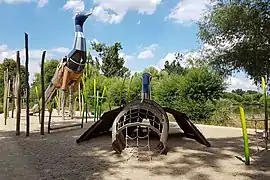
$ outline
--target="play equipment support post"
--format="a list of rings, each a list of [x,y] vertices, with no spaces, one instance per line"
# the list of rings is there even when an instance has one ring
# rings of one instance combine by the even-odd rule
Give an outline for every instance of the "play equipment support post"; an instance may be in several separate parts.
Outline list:
[[[8,85],[8,69],[4,71],[4,103],[3,107],[4,117],[5,125],[7,124],[7,120],[8,114],[9,110],[8,112],[8,101],[9,103],[8,94],[8,88],[9,90]]]
[[[29,100],[30,94],[29,79],[29,75],[28,71],[29,73],[28,67],[29,61],[28,44],[28,35],[29,34],[25,33],[25,59],[26,57],[25,62],[25,67],[26,73],[25,77],[26,87],[26,136],[29,136],[30,127],[29,110]]]
[[[246,122],[244,110],[241,106],[240,108],[239,106],[240,112],[241,121],[242,129],[244,144],[245,160],[245,164],[248,165],[250,165],[250,154],[249,149],[248,138],[247,131]]]
[[[20,125],[21,109],[21,80],[20,63],[20,53],[21,52],[17,51],[16,60],[16,73],[17,71],[16,76],[17,80],[16,81],[16,87],[17,85],[16,91],[17,89],[16,94],[16,108],[17,106],[16,111],[16,135],[20,135]]]
[[[79,101],[78,105],[79,104],[80,117],[82,114],[81,113],[82,109],[81,104],[81,85],[79,82],[78,87],[78,91]]]
[[[268,150],[268,110],[267,95],[267,91],[266,86],[265,79],[267,79],[267,76],[264,80],[264,77],[262,77],[262,87],[264,96],[264,100],[265,116],[264,124],[265,128],[265,150]]]
[[[40,131],[41,135],[44,135],[44,124],[45,108],[45,92],[44,77],[44,63],[45,59],[46,51],[43,51],[41,63],[41,126]]]
[[[96,93],[97,95],[96,90],[96,79],[94,79],[94,123],[96,120]]]
[[[13,78],[13,81],[12,86],[13,84],[12,89],[12,108],[11,112],[12,110],[11,117],[12,118],[14,118],[14,111],[15,103],[16,91],[16,87],[15,89],[16,85],[16,80],[17,79]]]

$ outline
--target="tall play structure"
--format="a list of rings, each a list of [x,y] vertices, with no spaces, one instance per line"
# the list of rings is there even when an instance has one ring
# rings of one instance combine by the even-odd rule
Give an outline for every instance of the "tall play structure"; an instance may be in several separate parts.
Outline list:
[[[111,128],[112,134],[112,147],[117,153],[121,153],[128,145],[127,140],[130,139],[137,139],[137,148],[138,146],[138,140],[144,137],[149,138],[149,132],[155,132],[159,137],[158,149],[161,154],[166,154],[167,150],[167,143],[169,132],[169,121],[167,113],[172,114],[178,124],[182,130],[185,137],[194,139],[205,146],[210,147],[211,145],[203,135],[197,128],[189,119],[185,114],[173,109],[167,107],[163,107],[151,99],[151,88],[150,90],[151,75],[148,73],[144,73],[142,76],[142,90],[140,99],[136,99],[131,102],[125,106],[104,113],[97,122],[96,122],[84,133],[77,139],[77,143],[80,143],[109,132]]]
[[[59,89],[66,91],[70,86],[72,89],[72,91],[76,91],[80,82],[83,70],[84,70],[85,65],[87,57],[86,52],[86,41],[83,32],[83,25],[84,23],[91,14],[92,13],[78,13],[75,17],[75,36],[74,41],[73,48],[68,54],[68,55],[63,58],[59,64],[51,81],[45,92],[45,103],[49,102],[49,101],[56,90]],[[36,104],[33,108],[31,112],[31,114],[39,112],[38,104]]]

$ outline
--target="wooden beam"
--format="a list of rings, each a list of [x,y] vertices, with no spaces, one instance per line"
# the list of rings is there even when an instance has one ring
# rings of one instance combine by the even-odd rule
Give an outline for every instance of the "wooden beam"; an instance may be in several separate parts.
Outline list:
[[[20,124],[21,108],[21,79],[20,62],[20,53],[21,52],[17,51],[16,62],[16,79],[17,77],[16,86],[17,87],[16,90],[17,90],[16,93],[16,108],[17,106],[16,113],[16,135],[20,135]]]
[[[41,63],[41,119],[40,123],[41,121],[41,126],[40,131],[41,135],[44,135],[44,124],[45,108],[45,91],[44,76],[44,63],[45,59],[46,51],[43,51]]]
[[[28,45],[28,35],[29,34],[25,33],[25,59],[26,57],[25,62],[25,69],[26,73],[25,77],[26,89],[26,136],[29,136],[30,127],[29,110],[29,99],[30,95],[29,78],[29,71],[28,66],[29,62]]]

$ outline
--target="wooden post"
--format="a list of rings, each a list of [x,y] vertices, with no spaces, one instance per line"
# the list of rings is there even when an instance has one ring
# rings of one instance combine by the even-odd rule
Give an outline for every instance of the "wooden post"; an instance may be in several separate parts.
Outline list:
[[[20,53],[21,52],[17,51],[17,55],[16,60],[17,64],[16,71],[17,72],[16,75],[17,80],[16,83],[16,88],[17,86],[16,91],[17,89],[16,94],[16,108],[17,106],[16,113],[16,135],[20,135],[20,123],[21,107],[21,79],[20,62]]]
[[[57,92],[57,97],[58,105],[57,109],[58,115],[60,115],[60,111],[61,107],[60,108],[61,100],[60,94],[58,89]]]
[[[80,82],[78,85],[78,89],[79,103],[79,107],[80,117],[82,114],[81,113],[82,109],[81,104],[81,95]]]
[[[49,114],[48,127],[48,135],[50,133],[51,127],[51,118],[53,110],[53,105],[56,104],[52,102],[49,104],[49,107],[48,111],[49,109]]]
[[[266,85],[264,93],[265,103],[265,125],[264,123],[265,127],[265,149],[268,150],[268,135],[269,137],[268,130],[268,105],[267,98],[268,94],[267,89],[268,85]],[[267,81],[267,74],[265,78]]]
[[[26,136],[29,136],[30,127],[29,110],[29,98],[30,94],[29,79],[29,73],[28,66],[29,62],[28,45],[28,35],[29,34],[25,33],[25,59],[26,57],[25,62],[25,69],[26,73],[25,77],[26,87]]]
[[[7,78],[7,71],[4,71],[4,101],[3,108],[4,116],[5,126],[7,122],[7,102],[8,98],[7,93],[7,81],[6,83],[7,79],[6,76]]]
[[[73,103],[74,98],[72,88],[74,86],[70,86],[69,89],[69,111],[71,119],[73,119],[73,114],[74,116],[73,112],[74,106],[74,101]]]
[[[44,76],[44,63],[45,59],[46,51],[43,51],[41,63],[41,127],[40,131],[41,135],[44,135],[44,124],[45,108],[45,91]]]
[[[66,91],[62,90],[62,95],[61,99],[62,103],[61,101],[62,116],[63,121],[65,118],[65,92]]]
[[[12,112],[11,117],[14,118],[14,114],[15,102],[14,104],[15,100],[16,95],[15,94],[16,90],[15,86],[16,82],[14,77],[13,79],[12,88]]]
[[[10,80],[8,80],[8,84],[7,95],[8,99],[7,97],[7,117],[9,117],[9,102],[11,98],[10,97],[10,88],[11,90],[10,86],[11,84]]]

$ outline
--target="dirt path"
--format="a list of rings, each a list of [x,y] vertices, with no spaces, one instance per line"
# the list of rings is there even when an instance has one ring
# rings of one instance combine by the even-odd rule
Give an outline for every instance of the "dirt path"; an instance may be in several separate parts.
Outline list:
[[[50,180],[54,179],[77,180],[101,180],[105,179],[146,180],[150,179],[161,180],[165,179],[172,180],[198,179],[203,180],[229,179],[242,180],[255,179],[266,180],[270,180],[270,152],[261,153],[256,161],[252,160],[250,166],[246,166],[234,156],[239,156],[243,157],[243,146],[241,130],[237,128],[215,127],[200,125],[198,126],[213,146],[208,148],[200,144],[193,140],[179,137],[175,132],[179,131],[175,123],[171,123],[171,134],[168,141],[169,151],[167,155],[157,156],[153,157],[151,161],[147,157],[142,160],[138,160],[135,155],[128,159],[131,154],[126,152],[122,155],[116,155],[110,148],[111,142],[110,135],[105,135],[85,143],[77,145],[75,141],[91,124],[92,122],[85,124],[84,128],[73,128],[73,130],[64,130],[41,136],[39,133],[39,128],[38,117],[30,117],[31,123],[31,136],[26,138],[23,131],[20,137],[15,136],[15,119],[8,119],[8,125],[4,125],[3,115],[1,113],[0,118],[0,180],[36,180],[43,179]],[[54,125],[63,123],[60,118],[54,117],[53,119]],[[21,129],[25,131],[25,117],[22,117],[22,122]],[[253,136],[250,135],[252,143]]]

